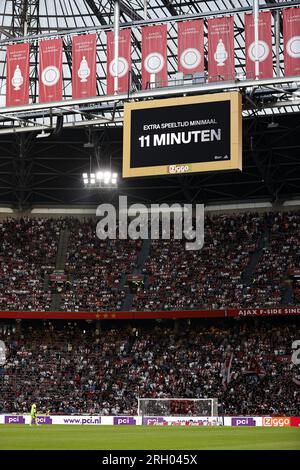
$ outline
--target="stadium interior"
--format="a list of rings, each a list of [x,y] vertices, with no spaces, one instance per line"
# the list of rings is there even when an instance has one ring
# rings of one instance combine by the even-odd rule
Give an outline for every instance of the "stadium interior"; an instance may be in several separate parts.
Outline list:
[[[0,415],[26,415],[34,402],[41,415],[137,416],[138,398],[217,398],[219,416],[300,417],[300,384],[299,363],[292,362],[293,344],[300,344],[300,30],[298,34],[298,72],[286,75],[283,9],[300,11],[300,1],[259,0],[259,13],[270,12],[272,77],[249,77],[244,24],[246,15],[253,12],[255,1],[247,0],[104,0],[0,0]],[[126,105],[147,103],[171,98],[175,100],[229,92],[239,94],[242,104],[242,170],[189,172],[174,175],[155,172],[149,177],[122,178],[124,110]],[[154,204],[198,204],[204,207],[204,247],[200,250],[186,250],[186,239],[98,239],[96,208],[103,203],[118,206],[119,196],[127,196],[128,204],[142,204],[147,208]],[[209,21],[233,16],[235,75],[234,79],[209,79]],[[82,99],[74,97],[72,77],[72,43],[74,36],[96,34],[95,94]],[[126,90],[108,94],[107,33],[131,28],[132,65]],[[203,73],[179,75],[177,54],[177,22],[201,19],[204,25]],[[167,81],[153,80],[144,87],[142,28],[166,25]],[[42,102],[41,95],[39,41],[62,38],[61,98]],[[28,103],[7,106],[8,82],[7,47],[29,43]],[[193,405],[181,406],[174,401],[171,413],[175,416],[194,416]],[[112,184],[101,184],[94,175],[108,170]],[[183,163],[188,158],[181,148]]]

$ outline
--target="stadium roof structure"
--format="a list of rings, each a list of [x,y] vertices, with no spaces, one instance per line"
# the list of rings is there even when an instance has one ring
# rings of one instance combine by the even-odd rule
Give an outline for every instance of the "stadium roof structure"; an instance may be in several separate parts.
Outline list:
[[[300,121],[300,79],[295,81],[295,77],[285,77],[283,69],[283,27],[279,12],[283,7],[300,6],[300,1],[259,0],[260,10],[272,10],[272,19],[274,79],[256,81],[245,81],[244,14],[252,11],[253,0],[133,0],[119,0],[120,14],[120,27],[132,27],[132,87],[128,95],[106,96],[106,31],[113,29],[115,0],[0,0],[0,203],[22,208],[40,204],[96,204],[108,198],[112,200],[119,194],[126,194],[132,201],[149,202],[228,202],[253,199],[279,202],[300,195],[299,137]],[[82,187],[82,173],[100,165],[108,165],[121,174],[123,103],[129,99],[140,100],[173,96],[191,95],[237,89],[242,91],[244,124],[243,172],[211,173],[164,177],[156,177],[120,181],[118,189],[88,190]],[[176,20],[206,18],[232,14],[235,18],[235,53],[237,80],[232,83],[194,84],[181,87],[172,86],[177,72],[177,39]],[[168,22],[168,73],[171,86],[151,90],[141,90],[141,25]],[[97,32],[97,97],[78,102],[72,100],[71,79],[72,62],[71,51],[73,35],[88,32]],[[55,103],[38,103],[38,40],[63,36],[63,101]],[[6,48],[8,44],[25,41],[30,42],[30,105],[16,108],[5,108],[6,78]]]

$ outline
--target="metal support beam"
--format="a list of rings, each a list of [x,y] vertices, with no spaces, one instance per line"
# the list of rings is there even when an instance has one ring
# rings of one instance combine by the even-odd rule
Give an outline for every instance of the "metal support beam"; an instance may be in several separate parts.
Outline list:
[[[164,18],[159,17],[145,20],[145,19],[129,22],[122,23],[122,27],[136,27],[155,24],[168,23],[176,21],[197,19],[202,18],[211,18],[217,16],[221,16],[245,12],[252,12],[252,6],[248,6],[246,7],[242,7],[222,10],[218,10],[206,12],[201,12],[194,14],[188,14],[171,16]],[[6,39],[0,40],[0,45],[4,45],[13,42],[24,42],[24,40],[31,41],[54,37],[61,37],[68,35],[83,33],[92,31],[111,30],[113,29],[113,24],[110,24],[104,25],[85,27],[55,31],[48,33],[31,35],[26,37],[17,37],[13,39]],[[260,6],[260,11],[269,10],[273,11],[280,10],[286,7],[291,7],[300,6],[300,0],[292,0],[276,4],[266,4]],[[90,2],[92,0],[86,0],[86,2]]]
[[[162,0],[163,5],[166,7],[172,16],[177,16],[177,12],[174,6],[170,0]]]
[[[291,83],[300,83],[300,76],[289,76],[276,78],[262,79],[258,81],[254,80],[239,80],[227,82],[223,82],[199,84],[195,84],[180,86],[171,86],[140,91],[130,94],[129,99],[136,100],[142,100],[146,98],[159,98],[175,96],[182,96],[185,94],[204,94],[208,93],[238,90],[249,88],[272,85],[276,86]],[[71,107],[89,104],[104,103],[115,102],[116,98],[114,95],[103,95],[95,97],[73,100],[64,100],[51,103],[37,103],[7,108],[0,108],[0,113],[10,114],[27,111],[35,111],[43,109]],[[123,93],[118,95],[118,101],[123,102],[128,100],[128,93]]]
[[[114,94],[118,94],[118,86],[119,64],[119,33],[120,13],[120,9],[119,0],[115,0],[114,3],[114,66],[115,70],[114,79]]]
[[[107,25],[106,21],[105,20],[101,14],[99,10],[95,4],[94,0],[85,0],[87,4],[95,16],[99,21],[101,25]]]
[[[258,54],[259,42],[259,0],[254,0],[253,5],[254,28],[254,33],[255,53],[255,77],[257,81],[259,78],[259,58]]]
[[[135,10],[131,8],[125,3],[121,0],[120,1],[120,11],[125,14],[130,18],[134,20],[143,20],[143,17],[138,14]]]
[[[281,11],[277,10],[275,16],[275,41],[276,61],[276,77],[280,77],[280,12]]]
[[[107,126],[108,123],[113,124],[102,118],[101,119],[97,119],[80,121],[76,121],[72,122],[64,123],[64,128],[91,127],[89,126],[102,127]],[[17,127],[13,128],[13,127],[5,129],[0,127],[0,134],[10,134],[27,133],[31,131],[38,132],[47,130],[46,126],[38,125],[28,127]],[[123,122],[123,118],[118,118],[114,120],[114,125],[121,125]]]

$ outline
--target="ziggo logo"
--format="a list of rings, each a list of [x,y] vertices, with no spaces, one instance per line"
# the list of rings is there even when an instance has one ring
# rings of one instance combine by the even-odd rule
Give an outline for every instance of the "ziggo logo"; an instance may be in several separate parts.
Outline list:
[[[289,417],[264,417],[263,420],[263,426],[276,427],[287,427],[291,425],[291,418]]]
[[[189,165],[170,165],[168,169],[170,174],[179,173],[185,173],[190,171],[190,169]]]

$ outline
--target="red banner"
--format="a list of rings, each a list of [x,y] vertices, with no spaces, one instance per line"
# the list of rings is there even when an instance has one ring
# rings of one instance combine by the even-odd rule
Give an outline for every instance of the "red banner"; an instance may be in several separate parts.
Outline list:
[[[259,35],[258,48],[259,74],[259,79],[273,77],[272,48],[271,11],[259,13],[259,29],[258,37]],[[254,19],[253,14],[245,14],[245,37],[246,59],[246,77],[250,79],[255,79],[255,61],[256,55],[254,37]]]
[[[135,319],[161,319],[190,318],[225,317],[226,313],[225,310],[199,310],[195,311],[186,310],[182,311],[161,311],[151,312],[147,311],[133,312],[135,311],[127,312],[123,311],[111,312],[38,312],[29,311],[25,312],[24,311],[16,312],[0,312],[0,318],[10,318],[33,319],[92,319],[96,320]]]
[[[300,307],[288,307],[284,308],[268,308],[240,309],[218,310],[193,310],[171,311],[140,311],[122,312],[118,311],[106,312],[38,312],[31,311],[9,312],[0,312],[0,318],[46,319],[92,319],[96,320],[133,319],[158,319],[195,318],[236,317],[280,316],[287,315],[300,315]]]
[[[128,91],[129,81],[129,76],[131,69],[131,29],[122,29],[119,34],[119,46],[118,69],[118,92],[123,93]],[[114,79],[116,70],[114,49],[115,43],[113,30],[107,33],[107,94],[110,95],[114,94]]]
[[[49,40],[41,41],[39,45],[40,49],[39,56],[39,102],[61,101],[62,97],[62,39],[53,39]]]
[[[291,417],[291,426],[293,426],[300,427],[300,417]]]
[[[284,44],[284,68],[285,76],[294,75],[300,75],[300,8],[291,8],[283,10],[283,22]]]
[[[6,106],[27,105],[29,101],[29,59],[30,49],[28,43],[24,44],[16,44],[7,47],[7,65],[6,88]]]
[[[300,315],[300,307],[287,307],[283,308],[279,307],[275,307],[273,308],[259,308],[231,309],[227,310],[227,316],[232,317],[247,317],[256,316],[254,317],[261,316],[273,316],[296,315]]]
[[[220,18],[216,18],[208,20],[208,69],[209,81],[213,82],[221,80],[234,80],[235,76],[234,55],[234,24],[233,17],[224,17]]]
[[[203,20],[196,20],[192,21],[178,22],[178,71],[182,72],[185,74],[191,74],[197,72],[204,72],[204,43]]]
[[[77,99],[96,96],[96,34],[88,34],[90,35],[77,36],[73,37],[72,44],[72,98]]]
[[[142,28],[142,88],[145,89],[150,87],[150,83],[159,83],[166,86],[168,78],[167,71],[167,25],[159,25],[157,26],[147,26]]]

